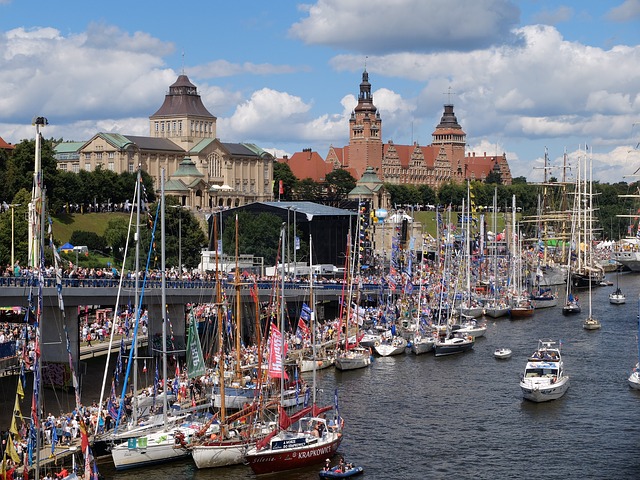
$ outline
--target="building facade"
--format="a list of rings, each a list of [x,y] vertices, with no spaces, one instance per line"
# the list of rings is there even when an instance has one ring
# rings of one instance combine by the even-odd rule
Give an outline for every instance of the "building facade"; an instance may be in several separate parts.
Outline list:
[[[253,202],[272,200],[273,156],[256,145],[241,143],[223,143],[216,136],[216,118],[205,107],[195,85],[191,83],[186,75],[180,75],[175,83],[171,85],[162,105],[149,119],[149,137],[100,132],[86,142],[63,142],[55,147],[57,165],[59,169],[76,173],[81,170],[92,171],[98,168],[108,169],[116,173],[135,172],[139,166],[153,178],[155,187],[159,190],[161,169],[165,170],[165,193],[179,198],[182,205],[201,210],[211,210],[224,207],[233,207]]]
[[[432,144],[427,146],[422,146],[417,143],[410,145],[399,145],[390,140],[386,143],[382,143],[382,117],[374,104],[367,70],[362,75],[357,105],[351,115],[349,122],[349,145],[342,147],[330,147],[325,160],[328,168],[346,168],[357,180],[364,175],[368,168],[372,168],[382,182],[393,184],[426,185],[436,189],[449,182],[463,183],[466,179],[484,181],[491,172],[500,174],[501,182],[506,185],[512,184],[512,177],[505,154],[493,156],[479,156],[474,153],[466,153],[466,134],[462,129],[456,118],[453,104],[445,104],[442,117],[432,134]],[[287,160],[293,172],[302,172],[303,177],[296,173],[297,178],[311,178],[317,181],[322,179],[313,177],[314,171],[323,171],[317,165],[312,172],[304,163],[304,158],[311,157],[309,152],[307,155],[294,154]]]

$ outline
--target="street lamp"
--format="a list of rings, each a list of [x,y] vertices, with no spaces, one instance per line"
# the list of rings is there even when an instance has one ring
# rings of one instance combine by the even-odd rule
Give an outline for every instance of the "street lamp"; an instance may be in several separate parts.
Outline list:
[[[9,206],[11,209],[11,262],[12,270],[15,266],[15,262],[14,235],[14,207],[20,206],[22,204],[10,204]]]

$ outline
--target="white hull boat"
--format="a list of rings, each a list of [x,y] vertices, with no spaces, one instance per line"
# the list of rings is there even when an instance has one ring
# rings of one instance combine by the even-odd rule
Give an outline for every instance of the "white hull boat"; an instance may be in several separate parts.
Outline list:
[[[601,324],[600,321],[592,317],[588,317],[583,323],[583,328],[587,330],[596,330],[601,328]]]
[[[399,355],[404,353],[407,346],[407,340],[400,336],[396,336],[389,340],[390,341],[385,341],[379,344],[374,347],[377,354],[381,356],[392,356]]]
[[[111,452],[116,470],[121,470],[154,465],[187,457],[191,454],[187,447],[194,434],[203,426],[199,423],[188,423],[166,431],[162,430],[143,436],[131,439],[127,442],[115,446]]]
[[[508,348],[499,348],[494,351],[494,357],[498,359],[507,359],[511,357],[512,355],[512,350]]]
[[[569,376],[565,375],[563,361],[560,352],[560,348],[556,346],[555,342],[540,340],[537,350],[529,357],[526,366],[525,371],[521,378],[520,386],[524,399],[535,402],[544,402],[559,399],[565,394],[569,387]]]
[[[613,293],[609,294],[609,302],[612,304],[622,304],[626,303],[626,297],[618,287]]]
[[[216,445],[199,445],[191,448],[191,454],[197,468],[214,468],[240,464],[244,462],[244,456],[248,448],[248,444],[240,440],[233,442],[222,442]]]
[[[628,379],[629,386],[633,389],[638,390],[640,390],[640,371],[639,373],[640,365],[638,364],[636,364],[636,365]]]
[[[335,364],[336,369],[344,371],[365,368],[371,364],[371,353],[368,348],[358,347],[354,348],[342,353],[336,357]]]
[[[411,349],[412,352],[417,355],[427,353],[433,350],[435,342],[435,337],[431,336],[423,336],[419,335],[413,338]]]

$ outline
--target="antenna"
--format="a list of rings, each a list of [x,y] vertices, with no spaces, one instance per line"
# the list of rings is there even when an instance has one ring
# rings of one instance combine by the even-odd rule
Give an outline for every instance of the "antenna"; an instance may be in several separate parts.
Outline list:
[[[185,73],[185,53],[183,49],[182,54],[182,75],[186,74]]]
[[[364,69],[366,72],[367,62],[368,56],[365,56]]]

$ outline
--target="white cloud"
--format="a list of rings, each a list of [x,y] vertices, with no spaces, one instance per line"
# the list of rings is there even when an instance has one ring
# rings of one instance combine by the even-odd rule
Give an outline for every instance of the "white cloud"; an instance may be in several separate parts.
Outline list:
[[[421,0],[369,0],[365,2],[346,2],[342,0],[320,0],[314,5],[305,7],[308,16],[291,27],[290,34],[308,44],[328,45],[339,48],[353,49],[369,53],[401,51],[474,50],[498,43],[514,41],[511,29],[515,26],[519,18],[519,9],[510,0],[432,0],[428,2]]]
[[[622,4],[618,6],[611,9],[607,14],[607,16],[610,20],[622,22],[632,21],[640,16],[640,0],[625,0]]]
[[[9,31],[0,36],[0,83],[4,87],[0,93],[0,121],[21,119],[27,122],[35,114],[47,116],[53,122],[81,117],[94,118],[98,115],[106,116],[152,110],[159,107],[158,101],[167,86],[175,80],[175,74],[170,70],[164,68],[161,56],[170,50],[170,45],[155,40],[146,34],[128,35],[115,28],[92,25],[85,34],[63,36],[58,30],[51,28],[39,28],[31,30],[20,28]]]

